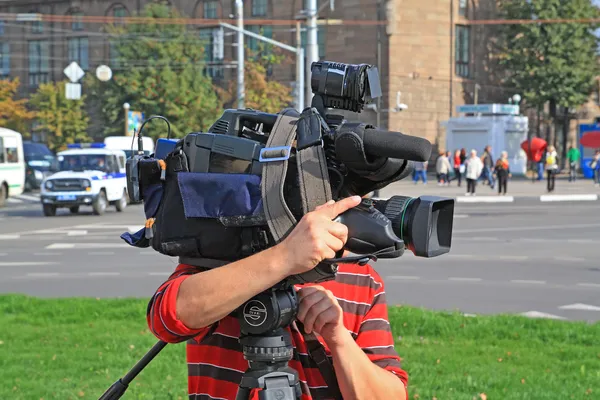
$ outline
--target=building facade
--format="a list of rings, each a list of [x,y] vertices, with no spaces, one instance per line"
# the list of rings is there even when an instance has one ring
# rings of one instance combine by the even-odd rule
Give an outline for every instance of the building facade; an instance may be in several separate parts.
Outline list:
[[[456,106],[462,104],[500,102],[505,103],[515,92],[493,83],[498,80],[490,49],[493,39],[493,29],[468,23],[475,20],[496,18],[495,0],[345,0],[334,2],[336,9],[322,8],[319,14],[319,55],[321,59],[349,63],[365,63],[378,65],[384,97],[374,107],[365,108],[360,115],[346,114],[349,118],[362,120],[389,129],[427,138],[441,149],[445,148],[445,136],[442,123],[455,114]],[[115,75],[119,73],[103,24],[75,20],[71,22],[49,22],[2,20],[0,24],[0,75],[4,77],[20,77],[25,94],[33,92],[41,82],[64,79],[63,70],[72,61],[78,62],[87,73],[93,73],[98,65],[105,64],[112,67]],[[151,0],[0,0],[0,13],[39,13],[57,16],[72,15],[122,17],[138,15]],[[295,21],[304,7],[304,0],[244,0],[245,28],[296,47]],[[207,71],[218,83],[235,79],[235,32],[220,28],[216,23],[211,26],[197,24],[190,27],[207,39]],[[235,0],[170,0],[165,2],[176,8],[184,17],[204,19],[231,19],[235,13]],[[295,57],[289,52],[289,60],[272,71],[272,78],[295,86]],[[394,109],[398,100],[409,107],[399,113]],[[265,20],[287,20],[290,24],[267,24]],[[257,41],[247,37],[246,46],[257,48]],[[306,35],[302,31],[301,40],[305,43]]]

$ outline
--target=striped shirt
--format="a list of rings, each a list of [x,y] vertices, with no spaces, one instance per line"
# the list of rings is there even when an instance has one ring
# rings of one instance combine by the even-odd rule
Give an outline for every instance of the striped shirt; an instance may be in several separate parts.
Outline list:
[[[187,342],[188,388],[189,400],[234,399],[242,376],[248,367],[248,362],[244,359],[239,342],[240,328],[238,320],[229,316],[206,328],[194,330],[187,328],[176,316],[176,300],[179,287],[186,278],[203,270],[181,263],[167,281],[160,286],[148,305],[147,320],[152,333],[161,340],[170,343]],[[319,284],[332,292],[337,299],[344,313],[344,324],[358,344],[373,363],[395,374],[407,386],[408,374],[401,368],[400,359],[394,348],[393,338],[389,322],[383,281],[372,267],[349,264],[341,264],[335,280]],[[301,400],[326,399],[327,386],[316,364],[309,356],[304,338],[294,326],[287,328],[291,334],[295,352],[289,366],[298,372],[303,394]],[[317,336],[330,358],[331,354],[320,336]],[[255,391],[250,398],[259,399]]]

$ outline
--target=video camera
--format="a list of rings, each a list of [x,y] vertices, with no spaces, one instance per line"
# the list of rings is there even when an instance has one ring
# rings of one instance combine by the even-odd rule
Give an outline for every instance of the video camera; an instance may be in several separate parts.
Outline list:
[[[178,140],[166,140],[159,140],[155,155],[143,156],[141,136],[145,121],[138,133],[138,153],[127,160],[128,192],[134,201],[143,200],[147,219],[145,228],[135,233],[124,233],[121,237],[133,247],[151,247],[161,254],[179,257],[180,263],[212,269],[246,257],[270,247],[284,239],[303,215],[331,199],[335,200],[352,195],[364,196],[408,176],[412,170],[412,162],[428,161],[432,146],[426,139],[381,130],[367,123],[350,121],[327,110],[338,109],[360,113],[366,103],[382,95],[377,68],[366,64],[352,65],[325,61],[313,63],[311,70],[312,106],[303,110],[285,109],[276,114],[247,109],[228,109],[206,132],[193,132]],[[338,263],[357,263],[363,265],[370,260],[401,257],[407,248],[418,257],[435,257],[449,252],[451,245],[454,200],[432,196],[412,197],[394,196],[387,200],[364,198],[360,205],[338,216],[336,220],[346,225],[349,233],[345,247],[352,255],[344,258],[342,250],[331,260],[326,260],[307,273],[292,276],[242,305],[236,312],[241,328],[240,342],[250,366],[240,385],[239,400],[253,388],[265,388],[265,376],[275,372],[290,380],[289,397],[299,396],[298,377],[285,366],[291,357],[291,338],[285,328],[295,320],[298,304],[293,285],[334,280]],[[121,379],[101,399],[119,398],[127,384]],[[157,158],[156,154],[166,154],[165,158]],[[155,354],[163,347],[154,347]]]

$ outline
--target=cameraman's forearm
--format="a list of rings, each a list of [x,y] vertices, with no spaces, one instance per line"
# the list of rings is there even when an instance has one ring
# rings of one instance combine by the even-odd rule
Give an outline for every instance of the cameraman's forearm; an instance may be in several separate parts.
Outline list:
[[[285,259],[276,246],[252,256],[230,264],[191,276],[181,284],[177,298],[176,310],[178,319],[191,329],[200,329],[222,319],[252,297],[271,287],[288,276],[286,265],[290,261]]]

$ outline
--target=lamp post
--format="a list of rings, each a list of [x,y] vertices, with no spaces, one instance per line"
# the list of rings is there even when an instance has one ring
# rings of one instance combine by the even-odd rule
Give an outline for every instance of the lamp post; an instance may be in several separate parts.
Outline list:
[[[125,123],[124,127],[125,131],[124,132],[124,136],[128,136],[128,113],[130,108],[130,104],[129,103],[125,103],[123,104],[124,114],[124,119]]]

